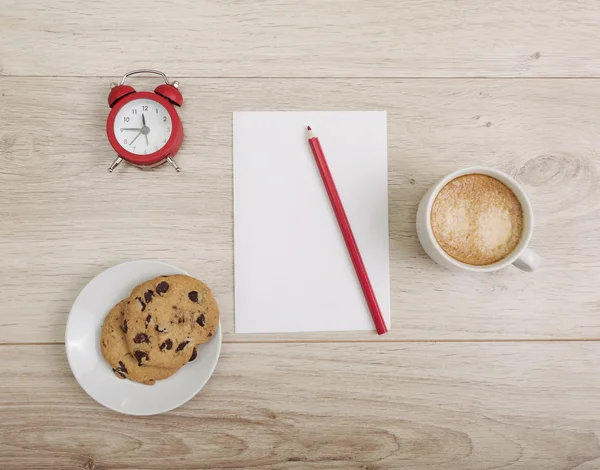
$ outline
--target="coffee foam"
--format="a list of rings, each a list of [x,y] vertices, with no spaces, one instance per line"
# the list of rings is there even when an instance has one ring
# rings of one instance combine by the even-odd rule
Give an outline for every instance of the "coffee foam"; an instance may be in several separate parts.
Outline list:
[[[513,192],[500,181],[486,175],[473,174],[459,177],[451,181],[440,191],[433,204],[431,215],[431,224],[435,238],[446,253],[457,260],[472,265],[486,265],[494,263],[508,256],[515,248],[520,240],[523,229],[523,212],[520,202]]]

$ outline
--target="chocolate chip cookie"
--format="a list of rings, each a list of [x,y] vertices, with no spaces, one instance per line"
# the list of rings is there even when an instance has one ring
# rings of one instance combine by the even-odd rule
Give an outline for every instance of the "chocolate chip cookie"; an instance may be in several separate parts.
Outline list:
[[[206,342],[213,336],[219,321],[219,311],[211,290],[203,283],[196,279],[184,275],[160,276],[134,288],[129,299],[130,303],[125,307],[125,318],[127,325],[126,340],[129,349],[139,364],[158,367],[179,367],[196,358],[196,346]]]
[[[113,371],[117,377],[123,379],[127,378],[133,381],[145,384],[152,385],[158,380],[164,379],[174,374],[180,368],[160,368],[148,366],[140,366],[137,361],[130,352],[125,339],[125,333],[128,329],[128,325],[124,318],[124,310],[130,300],[124,299],[115,306],[106,317],[103,324],[101,334],[101,348],[103,356],[113,369]]]

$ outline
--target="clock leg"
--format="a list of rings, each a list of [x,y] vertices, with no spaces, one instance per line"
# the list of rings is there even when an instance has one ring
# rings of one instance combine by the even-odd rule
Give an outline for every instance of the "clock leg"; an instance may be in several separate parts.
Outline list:
[[[122,159],[120,156],[116,158],[111,165],[108,170],[109,172],[113,172],[114,169],[121,163]]]
[[[171,157],[168,157],[167,160],[175,169],[178,172],[180,172],[180,168],[178,166]]]

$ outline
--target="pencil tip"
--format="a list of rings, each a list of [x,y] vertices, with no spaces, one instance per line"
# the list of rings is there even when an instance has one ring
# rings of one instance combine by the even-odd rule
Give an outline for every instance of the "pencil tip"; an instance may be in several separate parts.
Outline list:
[[[312,130],[310,126],[307,126],[307,130],[309,131]]]

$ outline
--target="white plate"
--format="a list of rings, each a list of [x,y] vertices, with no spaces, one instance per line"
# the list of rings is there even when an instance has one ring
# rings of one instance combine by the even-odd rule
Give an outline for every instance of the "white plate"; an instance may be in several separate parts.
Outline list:
[[[106,270],[90,281],[74,302],[67,321],[65,342],[68,361],[75,378],[84,390],[95,400],[106,407],[118,412],[134,415],[151,415],[166,412],[184,404],[198,393],[208,381],[216,366],[220,353],[222,337],[220,325],[212,339],[207,343],[198,347],[196,360],[183,367],[174,375],[151,386],[117,378],[109,365],[103,358],[100,347],[100,331],[105,316],[116,303],[128,296],[135,286],[147,280],[163,275],[187,273],[176,267],[159,261],[143,260],[120,264]]]

